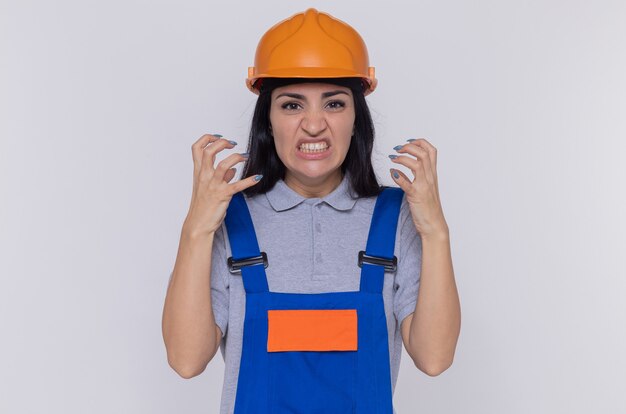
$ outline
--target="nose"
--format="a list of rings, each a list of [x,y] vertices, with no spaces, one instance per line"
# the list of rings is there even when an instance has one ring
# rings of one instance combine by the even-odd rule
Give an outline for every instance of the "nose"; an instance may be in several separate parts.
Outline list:
[[[312,110],[306,112],[301,122],[301,126],[304,131],[308,134],[312,136],[316,136],[325,131],[327,127],[325,116],[323,111],[317,110]]]

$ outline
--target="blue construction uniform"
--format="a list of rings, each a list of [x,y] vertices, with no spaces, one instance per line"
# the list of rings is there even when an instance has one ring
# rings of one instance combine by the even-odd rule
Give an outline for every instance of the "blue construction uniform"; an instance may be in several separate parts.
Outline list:
[[[235,414],[259,413],[338,414],[392,413],[392,393],[386,320],[382,292],[385,269],[393,271],[394,248],[397,224],[403,193],[400,188],[385,188],[377,198],[365,250],[361,255],[361,278],[359,291],[306,294],[296,293],[269,292],[264,264],[278,258],[264,258],[259,247],[250,215],[243,194],[239,193],[232,197],[225,220],[232,253],[229,263],[231,271],[241,275],[246,293],[243,345],[234,410]],[[271,328],[268,315],[272,311],[291,311],[295,310],[353,311],[356,315],[355,328],[357,341],[353,349],[337,349],[311,350],[305,347],[281,351],[270,349],[268,332]],[[291,338],[295,344],[298,338]]]

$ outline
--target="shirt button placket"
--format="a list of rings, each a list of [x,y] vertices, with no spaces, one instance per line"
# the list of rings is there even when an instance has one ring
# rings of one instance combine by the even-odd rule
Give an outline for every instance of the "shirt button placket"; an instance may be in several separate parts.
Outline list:
[[[322,252],[321,254],[323,241],[321,238],[321,227],[320,218],[321,202],[319,202],[313,206],[313,210],[312,212],[313,216],[314,234],[314,274],[319,274],[322,269],[321,269],[323,261]]]

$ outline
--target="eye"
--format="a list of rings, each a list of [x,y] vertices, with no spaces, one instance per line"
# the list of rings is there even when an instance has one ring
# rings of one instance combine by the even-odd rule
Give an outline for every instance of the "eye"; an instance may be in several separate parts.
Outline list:
[[[333,100],[335,101],[331,101],[326,105],[332,109],[340,109],[346,106],[345,102],[344,102],[340,100]]]
[[[296,110],[301,108],[301,107],[298,103],[294,102],[285,102],[287,103],[283,103],[281,106],[282,109],[291,110]]]

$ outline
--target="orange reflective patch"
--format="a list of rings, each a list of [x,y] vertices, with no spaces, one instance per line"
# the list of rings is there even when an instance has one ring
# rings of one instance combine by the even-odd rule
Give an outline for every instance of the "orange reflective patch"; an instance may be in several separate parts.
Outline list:
[[[357,334],[357,309],[326,309],[324,310],[268,310],[268,339],[267,348],[268,352],[291,351],[310,351],[357,350],[358,339]]]

